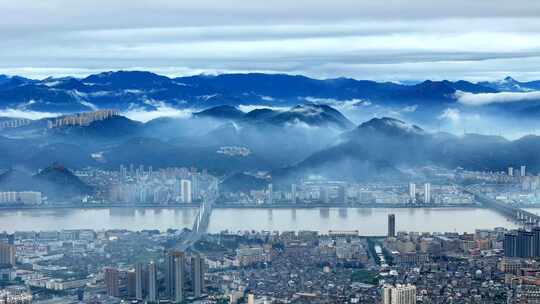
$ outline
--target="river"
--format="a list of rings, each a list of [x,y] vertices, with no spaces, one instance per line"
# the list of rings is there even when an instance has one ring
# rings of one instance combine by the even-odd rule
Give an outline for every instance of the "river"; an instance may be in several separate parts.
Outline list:
[[[244,208],[240,209],[228,208],[212,210],[208,232],[258,230],[315,230],[325,234],[330,230],[359,230],[361,235],[385,235],[387,230],[387,217],[391,212],[396,215],[396,231],[441,232],[473,232],[477,229],[488,229],[496,227],[517,228],[514,224],[494,211],[482,208],[304,208],[297,209],[289,208],[270,209]],[[197,212],[197,208],[114,208],[92,209],[50,209],[4,210],[0,211],[0,231],[32,231],[71,229],[126,229],[131,230],[180,228],[191,227]]]

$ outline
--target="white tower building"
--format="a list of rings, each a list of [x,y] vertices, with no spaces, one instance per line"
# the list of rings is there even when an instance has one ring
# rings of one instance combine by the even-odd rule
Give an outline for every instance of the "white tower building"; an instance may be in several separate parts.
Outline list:
[[[186,179],[182,179],[180,183],[181,187],[181,198],[183,203],[192,203],[192,185],[191,181]]]
[[[424,186],[424,203],[429,204],[431,201],[431,187],[430,183],[425,183]]]

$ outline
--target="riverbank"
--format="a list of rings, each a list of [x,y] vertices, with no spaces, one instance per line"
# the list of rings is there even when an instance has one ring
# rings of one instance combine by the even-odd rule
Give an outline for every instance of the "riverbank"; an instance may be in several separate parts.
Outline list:
[[[260,204],[256,205],[252,204],[224,203],[213,205],[213,209],[302,209],[325,208],[408,208],[406,209],[415,208],[478,208],[483,206],[476,204],[454,204],[450,205],[432,204],[417,204],[413,205],[407,204],[316,204]],[[8,210],[12,211],[23,210],[33,210],[76,209],[88,209],[131,208],[177,209],[192,208],[199,208],[199,204],[184,204],[166,205],[144,204],[83,204],[79,205],[69,204],[57,204],[53,205],[31,205],[9,206],[0,206],[0,210]]]

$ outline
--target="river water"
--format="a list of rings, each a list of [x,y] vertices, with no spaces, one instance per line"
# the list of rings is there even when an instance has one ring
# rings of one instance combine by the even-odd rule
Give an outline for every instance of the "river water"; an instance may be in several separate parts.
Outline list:
[[[293,230],[315,230],[325,234],[330,230],[359,230],[361,235],[384,235],[387,231],[387,216],[391,213],[396,214],[396,230],[401,231],[438,232],[473,232],[477,229],[489,229],[497,227],[516,228],[515,224],[494,211],[482,208],[314,208],[246,209],[223,208],[225,209],[214,209],[210,219],[209,232],[257,230],[276,230],[280,231]],[[131,230],[180,228],[191,227],[198,210],[194,208],[115,208],[93,209],[69,209],[58,209],[4,210],[0,211],[0,231],[33,230],[33,231],[71,229],[126,229]]]

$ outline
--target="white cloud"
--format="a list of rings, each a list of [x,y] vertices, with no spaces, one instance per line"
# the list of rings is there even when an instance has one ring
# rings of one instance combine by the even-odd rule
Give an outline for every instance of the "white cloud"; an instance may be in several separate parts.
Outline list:
[[[448,120],[453,123],[455,123],[459,122],[461,118],[461,114],[459,110],[460,109],[448,108],[444,110],[438,117],[439,120]]]
[[[155,110],[150,111],[143,109],[134,109],[127,111],[121,114],[130,119],[143,122],[147,122],[154,119],[162,117],[187,118],[191,117],[192,110],[186,109],[177,109],[164,105],[162,105]]]
[[[538,65],[540,61],[540,2],[536,0],[521,0],[519,5],[502,0],[482,1],[458,0],[439,0],[435,9],[429,0],[408,1],[302,0],[294,1],[276,0],[270,5],[263,1],[219,0],[181,1],[118,1],[84,0],[66,2],[61,0],[35,1],[30,0],[0,1],[0,73],[17,74],[41,78],[49,76],[84,75],[104,70],[131,69],[139,67],[162,74],[174,76],[207,72],[265,71],[307,75],[318,78],[346,76],[357,78],[382,80],[457,79],[495,79],[509,73],[523,80],[539,77]]]
[[[474,106],[480,106],[495,103],[505,103],[525,101],[540,100],[540,91],[526,92],[511,92],[489,93],[479,93],[477,94],[459,91],[458,90],[455,94],[456,99],[461,103],[465,105]]]
[[[290,107],[278,107],[274,106],[256,105],[239,105],[238,108],[241,111],[245,113],[258,109],[270,109],[276,111],[286,111],[290,109]]]
[[[401,112],[406,113],[411,113],[416,111],[418,107],[418,105],[410,105],[412,106],[407,106],[401,109]]]
[[[60,115],[62,115],[58,113],[42,112],[30,111],[26,110],[12,109],[3,109],[5,110],[0,110],[0,117],[18,118],[22,118],[34,120],[45,118],[55,117]]]

